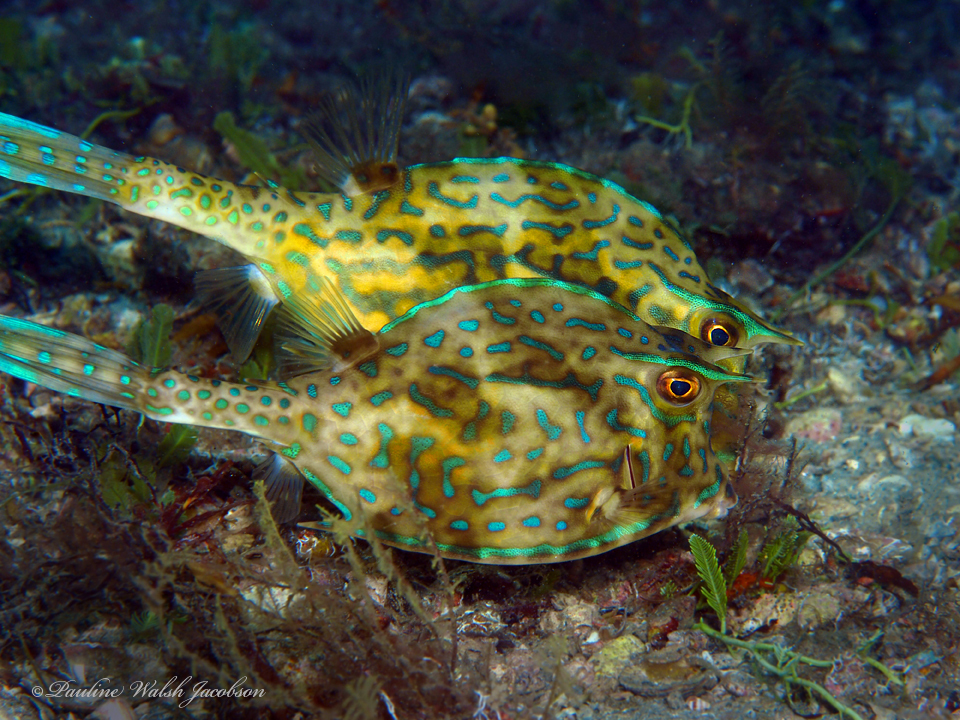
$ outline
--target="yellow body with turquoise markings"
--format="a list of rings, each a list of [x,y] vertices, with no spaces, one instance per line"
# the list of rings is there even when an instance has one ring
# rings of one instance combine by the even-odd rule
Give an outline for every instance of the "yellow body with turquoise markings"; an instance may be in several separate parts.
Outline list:
[[[545,279],[521,279],[461,287],[422,305],[384,327],[377,336],[379,349],[361,363],[341,371],[306,374],[283,384],[236,385],[169,372],[153,373],[120,354],[78,336],[0,315],[0,371],[85,399],[134,410],[159,420],[237,430],[269,441],[349,519],[360,515],[382,540],[397,547],[430,552],[423,530],[429,530],[442,556],[479,562],[512,564],[557,562],[601,553],[685,521],[722,514],[737,499],[710,444],[710,407],[717,386],[747,380],[701,360],[717,349],[676,332],[662,334],[619,305],[585,289]]]
[[[630,196],[618,185],[564,165],[511,159],[463,159],[406,168],[391,188],[352,197],[240,185],[204,177],[153,158],[134,158],[37,124],[0,113],[0,176],[104,199],[136,213],[169,222],[210,237],[242,253],[261,269],[279,299],[318,291],[322,277],[330,279],[344,295],[361,323],[373,332],[414,306],[459,286],[503,278],[548,277],[587,287],[629,308],[650,324],[680,329],[714,344],[750,349],[763,342],[794,342],[711,284],[689,246],[651,206]],[[742,361],[727,361],[741,368]]]

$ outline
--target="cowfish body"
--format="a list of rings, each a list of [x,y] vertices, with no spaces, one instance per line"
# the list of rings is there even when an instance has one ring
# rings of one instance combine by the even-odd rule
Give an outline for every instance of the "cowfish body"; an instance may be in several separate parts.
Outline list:
[[[136,213],[166,221],[210,237],[236,249],[258,266],[280,300],[315,291],[323,277],[335,283],[364,327],[375,331],[417,304],[440,296],[455,287],[506,278],[547,277],[587,287],[629,308],[651,325],[676,328],[711,343],[750,349],[763,342],[797,342],[752,313],[710,283],[690,247],[651,206],[632,197],[618,185],[565,165],[512,159],[463,159],[406,168],[392,187],[350,198],[344,194],[306,193],[239,185],[198,175],[156,159],[115,152],[62,132],[0,113],[0,176],[107,200]]]
[[[285,384],[235,385],[169,372],[152,374],[122,355],[72,335],[11,318],[0,318],[0,370],[75,396],[135,410],[159,420],[238,430],[270,442],[347,517],[361,516],[385,543],[424,552],[423,526],[430,530],[443,556],[480,562],[514,564],[554,562],[597,554],[693,518],[720,513],[736,499],[710,446],[709,409],[717,385],[746,380],[699,359],[712,350],[695,339],[663,335],[618,305],[581,287],[523,278],[463,287],[416,307],[381,330],[376,354],[344,371],[307,374]]]

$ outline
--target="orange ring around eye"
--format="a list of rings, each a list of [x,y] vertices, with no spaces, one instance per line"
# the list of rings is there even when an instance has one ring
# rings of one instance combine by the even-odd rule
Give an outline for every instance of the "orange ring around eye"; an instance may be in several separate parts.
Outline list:
[[[724,347],[735,347],[739,339],[740,333],[733,321],[727,318],[719,317],[711,317],[704,320],[703,324],[701,325],[700,336],[703,341],[712,345]]]
[[[701,390],[701,382],[699,377],[691,371],[684,368],[673,368],[662,373],[659,377],[657,383],[657,389],[659,396],[669,403],[676,406],[684,406],[690,404],[699,397]]]

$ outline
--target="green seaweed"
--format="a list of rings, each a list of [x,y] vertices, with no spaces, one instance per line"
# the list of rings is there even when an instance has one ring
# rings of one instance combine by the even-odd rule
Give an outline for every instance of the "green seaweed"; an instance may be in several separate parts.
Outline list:
[[[932,266],[941,271],[960,266],[960,213],[952,211],[937,221],[934,226],[932,235],[926,251],[929,260]]]
[[[124,515],[129,515],[133,507],[151,502],[153,498],[153,491],[144,474],[150,475],[155,479],[154,467],[149,461],[137,463],[127,454],[115,446],[108,445],[99,449],[97,455],[101,496],[106,505],[114,510],[121,510]]]
[[[741,530],[736,544],[729,555],[725,563],[724,570],[724,577],[729,588],[739,576],[743,569],[746,563],[749,540],[748,534],[746,530]]]
[[[174,314],[172,308],[165,304],[159,304],[152,309],[150,319],[143,320],[136,331],[130,353],[139,364],[153,368],[164,368],[168,366],[171,358],[172,350],[170,339]]]
[[[216,117],[213,124],[214,129],[218,132],[235,147],[243,164],[266,183],[277,180],[285,189],[298,190],[306,186],[307,182],[303,171],[296,167],[285,169],[278,161],[265,142],[254,134],[237,126],[233,113],[221,112]]]
[[[690,124],[690,118],[696,99],[696,94],[701,83],[695,83],[687,92],[684,98],[681,117],[678,123],[674,124],[652,117],[644,115],[635,116],[635,120],[666,131],[668,138],[682,135],[684,139],[684,147],[688,149],[692,148],[692,130]]]
[[[666,602],[677,596],[680,590],[675,581],[669,580],[661,586],[659,590],[660,595]]]
[[[135,642],[142,642],[155,636],[159,633],[160,627],[159,617],[149,609],[141,613],[132,613],[130,620],[130,631],[131,639]]]
[[[225,31],[220,25],[214,24],[210,32],[209,47],[206,57],[206,68],[211,72],[220,75],[223,80],[237,87],[242,91],[248,91],[251,87],[258,71],[268,58],[269,54],[259,36],[258,29],[252,25],[245,25],[230,31]]]
[[[27,67],[29,61],[30,51],[29,44],[23,40],[23,26],[19,21],[9,18],[0,18],[0,67],[8,68],[21,71]]]
[[[628,94],[630,99],[640,105],[647,116],[656,117],[662,113],[664,100],[669,89],[669,84],[663,76],[658,73],[648,72],[643,72],[631,78],[628,82]]]
[[[711,543],[694,533],[689,540],[690,548],[694,558],[696,567],[702,581],[701,592],[710,608],[714,610],[720,621],[722,635],[726,633],[727,584],[718,562],[715,549]]]
[[[763,564],[761,576],[764,580],[773,581],[779,577],[790,567],[795,563],[804,547],[812,534],[808,532],[798,532],[790,527],[781,532],[772,540],[764,546],[760,553],[760,559]]]
[[[189,455],[198,439],[198,432],[194,426],[173,424],[158,446],[157,459],[157,467],[161,468],[174,466],[183,463]]]
[[[902,194],[894,194],[885,212],[878,222],[857,241],[852,248],[837,261],[833,263],[826,269],[811,279],[789,297],[779,309],[771,314],[771,321],[776,322],[787,312],[798,299],[808,294],[810,290],[818,285],[831,276],[872,241],[881,231],[889,221],[903,196]]]
[[[721,630],[716,630],[699,619],[694,628],[732,648],[744,649],[760,667],[787,685],[795,685],[818,697],[841,715],[856,720],[865,720],[854,709],[841,702],[819,683],[799,676],[798,671],[801,665],[832,670],[836,661],[812,658],[780,645],[736,638],[727,634],[725,620],[727,606],[726,583],[717,560],[715,548],[707,541],[696,535],[690,537],[690,546],[698,573],[703,581],[700,589],[709,606],[717,613],[721,620]],[[897,674],[866,654],[879,638],[875,635],[858,649],[857,653],[865,662],[879,671],[891,682],[903,685]],[[781,541],[778,547],[802,547],[796,538],[789,542]],[[777,557],[787,557],[790,553],[778,550]]]
[[[260,381],[269,379],[277,368],[274,352],[274,333],[275,323],[271,315],[266,322],[250,356],[240,368],[239,375],[245,381]]]

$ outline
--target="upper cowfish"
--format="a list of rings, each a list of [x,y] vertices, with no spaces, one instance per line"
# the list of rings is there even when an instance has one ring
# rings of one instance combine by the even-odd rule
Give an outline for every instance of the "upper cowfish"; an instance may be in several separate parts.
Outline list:
[[[690,246],[652,206],[635,198],[617,184],[563,164],[502,158],[488,159],[459,158],[445,162],[401,168],[394,162],[407,85],[376,84],[364,91],[347,91],[325,108],[309,135],[321,160],[320,170],[341,185],[342,193],[315,193],[237,184],[202,176],[152,157],[136,157],[108,149],[48,127],[0,113],[0,177],[100,198],[147,217],[157,218],[210,237],[242,253],[253,265],[247,269],[219,271],[198,280],[198,289],[219,307],[230,349],[242,357],[251,350],[264,317],[277,302],[319,292],[324,279],[333,282],[363,326],[375,331],[418,304],[438,297],[456,287],[505,278],[546,277],[586,287],[627,307],[651,325],[678,329],[713,345],[751,349],[761,343],[798,343],[787,332],[777,330],[710,282]],[[743,368],[742,359],[726,366]]]
[[[720,514],[737,499],[710,444],[710,407],[717,386],[749,379],[714,365],[730,353],[678,332],[661,332],[603,294],[547,279],[510,279],[460,287],[412,308],[354,345],[368,348],[363,362],[298,376],[285,383],[234,384],[141,367],[127,357],[78,336],[14,318],[0,316],[0,371],[83,399],[137,411],[156,420],[241,431],[269,442],[279,451],[264,474],[279,507],[299,506],[299,477],[311,481],[346,518],[364,520],[357,533],[372,531],[387,545],[429,553],[423,530],[428,530],[442,556],[484,563],[549,563],[598,554],[688,520]],[[310,311],[328,320],[326,335],[311,331],[315,346],[333,347],[343,335],[365,333],[330,283],[325,282]],[[298,313],[281,321],[282,351],[299,355],[309,343]]]

